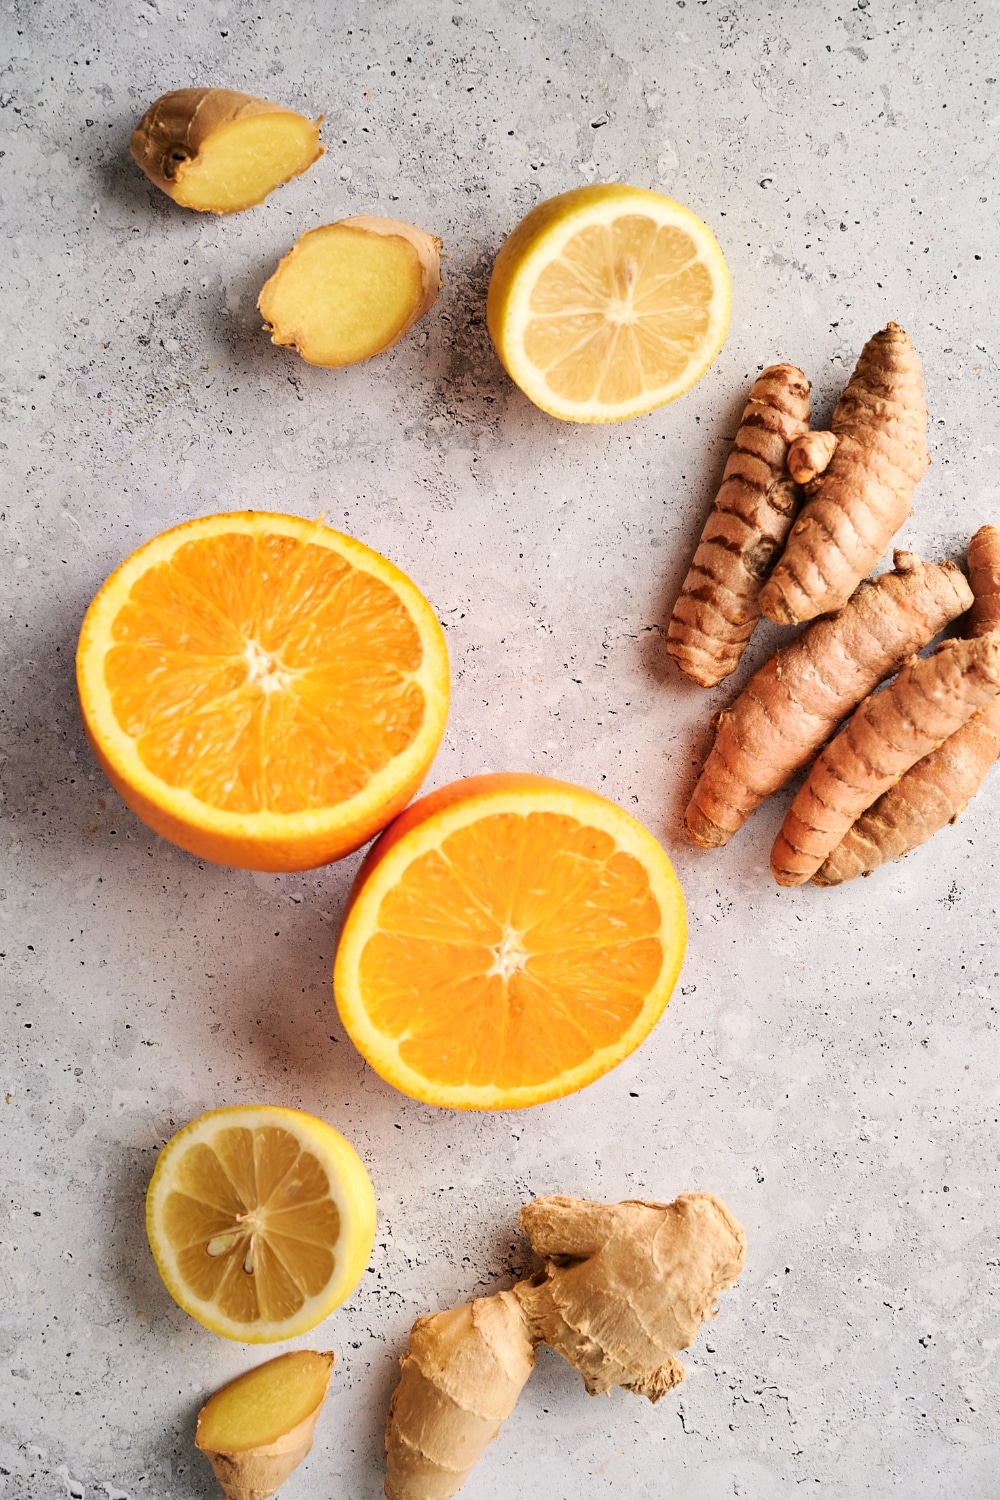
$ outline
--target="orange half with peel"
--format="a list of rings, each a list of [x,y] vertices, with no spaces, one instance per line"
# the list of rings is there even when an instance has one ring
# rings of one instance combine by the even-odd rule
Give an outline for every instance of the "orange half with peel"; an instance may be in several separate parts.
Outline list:
[[[194,519],[156,537],[134,552],[108,579],[86,612],[77,653],[78,690],[85,728],[104,772],[128,805],[155,831],[196,855],[223,864],[273,871],[304,869],[335,861],[367,841],[409,802],[425,775],[443,734],[448,704],[448,658],[442,630],[426,598],[399,569],[371,549],[321,523],[265,512],[244,512]]]
[[[662,847],[640,823],[616,804],[588,790],[542,776],[508,773],[458,781],[417,801],[390,826],[369,852],[356,881],[334,964],[336,1005],[351,1039],[377,1072],[401,1091],[427,1103],[455,1108],[505,1109],[537,1104],[576,1091],[616,1066],[642,1042],[662,1014],[680,970],[686,940],[685,901],[674,870]]]

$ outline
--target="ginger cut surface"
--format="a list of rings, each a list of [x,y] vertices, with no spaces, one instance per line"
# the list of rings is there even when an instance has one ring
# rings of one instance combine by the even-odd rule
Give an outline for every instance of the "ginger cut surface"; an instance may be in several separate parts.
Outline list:
[[[689,1346],[703,1321],[716,1316],[716,1296],[737,1280],[745,1255],[745,1233],[719,1199],[707,1193],[688,1193],[668,1204],[632,1200],[609,1206],[558,1194],[534,1200],[521,1210],[521,1222],[545,1269],[505,1292],[416,1320],[390,1407],[386,1436],[386,1500],[446,1500],[455,1494],[513,1406],[534,1365],[537,1347],[546,1342],[580,1373],[590,1394],[605,1393],[617,1384],[654,1402],[682,1380],[685,1372],[675,1353]]]
[[[1000,754],[1000,695],[987,704],[943,744],[915,764],[855,822],[813,877],[814,884],[828,886],[868,874],[884,862],[901,857],[957,818],[977,791]],[[967,635],[975,638],[1000,627],[1000,529],[985,525],[973,537],[967,553],[974,600],[966,621]]]
[[[322,116],[314,121],[271,101],[226,89],[182,89],[165,94],[150,106],[131,138],[130,153],[148,178],[177,204],[200,211],[221,214],[236,212],[262,202],[272,190],[308,169],[326,150],[318,141]]]
[[[199,1412],[195,1444],[205,1453],[228,1500],[267,1500],[310,1451],[314,1427],[327,1393],[334,1356],[331,1352],[295,1351],[274,1358],[234,1379],[212,1396]]]
[[[262,289],[258,304],[274,344],[295,348],[305,361],[325,368],[355,364],[393,346],[435,302],[442,283],[440,269],[441,241],[435,236],[402,221],[359,215],[303,233]]]
[[[827,465],[806,487],[807,499],[791,530],[784,552],[760,593],[762,613],[781,625],[795,624],[840,608],[883,554],[891,538],[910,513],[914,488],[930,461],[926,446],[927,411],[919,359],[903,328],[893,322],[867,342],[830,423],[836,441]],[[807,468],[824,460],[813,443]]]
[[[734,670],[760,616],[758,594],[776,556],[781,551],[803,496],[785,467],[790,443],[808,430],[810,383],[801,370],[787,363],[767,367],[753,384],[718,492],[672,614],[667,633],[667,649],[687,675],[702,686],[712,687]]]
[[[705,849],[723,846],[763,801],[805,767],[839,724],[865,696],[915,652],[926,646],[941,629],[968,609],[974,597],[962,572],[953,563],[927,564],[911,552],[895,552],[895,570],[860,588],[836,616],[814,622],[761,666],[729,709],[719,715],[716,737],[684,814],[690,842]]]
[[[854,822],[913,765],[927,755],[1000,694],[1000,631],[971,640],[948,639],[931,658],[911,658],[889,686],[860,705],[848,724],[821,753],[791,805],[772,850],[771,869],[779,884],[792,887],[812,878]]]

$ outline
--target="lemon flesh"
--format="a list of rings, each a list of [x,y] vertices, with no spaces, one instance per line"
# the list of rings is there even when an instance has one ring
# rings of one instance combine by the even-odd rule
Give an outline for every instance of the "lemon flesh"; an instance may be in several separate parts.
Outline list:
[[[720,350],[727,331],[731,296],[729,275],[719,245],[706,225],[682,205],[645,189],[601,183],[559,195],[537,206],[516,228],[497,256],[488,293],[487,324],[498,354],[510,377],[537,406],[555,417],[582,422],[609,422],[644,413],[681,395],[704,374]]]

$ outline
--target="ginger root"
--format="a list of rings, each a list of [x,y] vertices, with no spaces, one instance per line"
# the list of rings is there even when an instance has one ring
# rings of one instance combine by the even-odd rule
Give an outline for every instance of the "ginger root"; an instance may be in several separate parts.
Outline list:
[[[313,122],[302,115],[264,99],[225,89],[191,89],[168,92],[150,106],[131,138],[130,153],[149,179],[179,205],[206,212],[232,213],[261,203],[273,189],[308,169],[325,151],[318,138],[322,116]]]
[[[310,1451],[314,1427],[327,1393],[334,1356],[331,1352],[295,1351],[277,1357],[242,1374],[215,1393],[199,1412],[195,1444],[205,1453],[228,1500],[267,1500]]]
[[[816,621],[760,668],[728,710],[719,715],[716,737],[687,808],[684,820],[690,841],[703,849],[723,846],[765,799],[807,764],[848,713],[908,656],[924,647],[944,626],[967,610],[974,597],[961,571],[953,563],[927,564],[910,552],[895,552],[895,570],[860,588],[836,616]]]
[[[294,347],[306,362],[325,367],[339,367],[362,361],[393,346],[435,302],[441,285],[440,239],[412,225],[389,219],[358,215],[304,233],[261,290],[258,305],[275,344]]]
[[[771,867],[777,882],[792,887],[812,878],[858,818],[914,764],[940,745],[1000,693],[1000,631],[971,640],[946,640],[932,658],[911,658],[887,688],[862,702],[845,728],[823,750],[791,805],[772,850]]]
[[[893,322],[866,343],[855,370],[835,410],[831,425],[836,442],[827,466],[807,484],[807,500],[793,526],[783,554],[760,593],[762,613],[781,625],[794,624],[840,608],[882,555],[891,538],[910,513],[913,490],[930,461],[926,448],[927,413],[919,360],[904,330]],[[799,472],[823,459],[813,451]]]
[[[916,763],[853,824],[812,878],[817,885],[829,886],[869,873],[884,862],[898,858],[928,840],[938,830],[955,821],[978,790],[1000,753],[1000,694],[932,752]],[[1000,627],[1000,529],[985,525],[974,535],[968,550],[970,580],[975,598],[965,627],[970,637],[982,636]]]
[[[716,1294],[733,1285],[743,1266],[746,1235],[719,1199],[707,1193],[687,1193],[670,1204],[636,1201],[607,1205],[560,1195],[538,1198],[521,1209],[521,1223],[546,1268],[511,1289],[452,1310],[419,1318],[413,1327],[399,1383],[392,1397],[386,1435],[386,1500],[446,1500],[458,1490],[512,1408],[534,1366],[538,1344],[547,1343],[580,1372],[589,1394],[604,1394],[617,1384],[655,1402],[685,1376],[675,1352],[690,1346],[702,1322],[717,1314]]]
[[[753,384],[719,490],[669,622],[666,648],[687,675],[704,687],[714,686],[734,670],[761,614],[758,599],[762,583],[784,543],[803,497],[785,468],[790,442],[808,430],[810,383],[800,369],[786,363],[767,367]]]

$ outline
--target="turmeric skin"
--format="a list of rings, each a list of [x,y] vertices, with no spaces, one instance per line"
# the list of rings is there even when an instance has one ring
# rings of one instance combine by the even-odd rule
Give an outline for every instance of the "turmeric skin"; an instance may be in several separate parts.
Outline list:
[[[836,443],[827,465],[806,484],[806,501],[790,533],[785,550],[759,595],[762,613],[779,624],[795,624],[840,608],[883,554],[891,538],[910,513],[914,488],[930,461],[926,448],[927,413],[919,360],[904,330],[892,322],[865,345],[855,370],[835,410],[831,424]],[[800,474],[823,460],[814,451],[808,464],[795,465]]]

